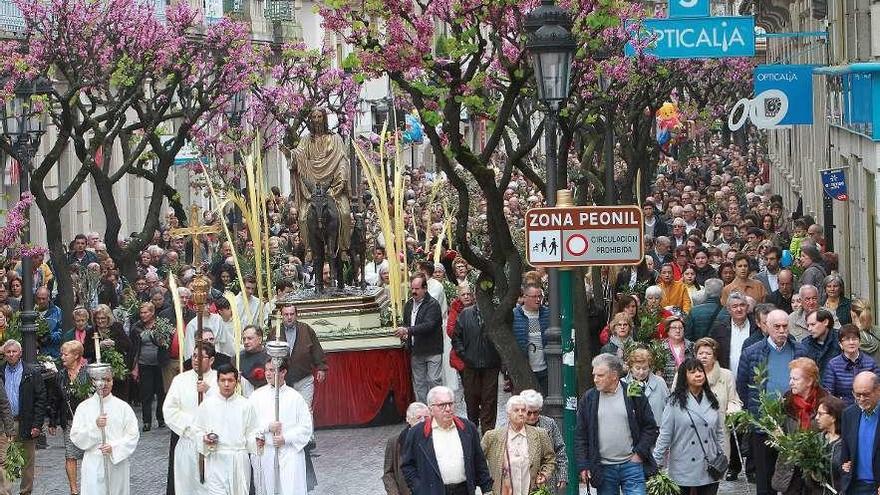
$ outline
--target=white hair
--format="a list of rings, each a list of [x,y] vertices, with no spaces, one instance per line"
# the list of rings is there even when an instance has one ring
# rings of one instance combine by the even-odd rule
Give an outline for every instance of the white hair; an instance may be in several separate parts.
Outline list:
[[[406,420],[408,424],[415,424],[416,420],[421,412],[428,411],[428,407],[425,403],[419,402],[412,402],[408,407],[406,411]]]
[[[811,290],[817,294],[818,294],[818,289],[814,286],[809,284],[805,284],[800,286],[798,293],[801,297],[804,297],[805,291],[807,291]]]
[[[646,299],[649,297],[655,297],[662,298],[663,292],[662,288],[658,286],[654,285],[647,288],[645,294]]]
[[[509,398],[506,403],[506,411],[510,414],[515,406],[521,406],[527,408],[528,406],[527,402],[525,398],[519,395],[514,395]]]
[[[541,410],[543,406],[544,399],[541,393],[535,390],[529,389],[521,391],[520,396],[524,398],[526,402],[528,408],[536,409]]]
[[[20,343],[14,339],[9,339],[3,344],[2,349],[5,351],[8,347],[13,346],[19,350],[23,349]]]
[[[454,392],[450,388],[443,386],[436,386],[429,390],[426,397],[426,401],[429,405],[433,404],[435,398],[439,395],[448,395],[453,402],[455,399]]]

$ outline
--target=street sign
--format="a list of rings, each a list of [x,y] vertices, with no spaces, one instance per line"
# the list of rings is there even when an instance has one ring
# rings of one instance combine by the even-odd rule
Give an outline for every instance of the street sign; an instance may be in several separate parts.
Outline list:
[[[777,117],[773,114],[774,110],[780,119],[777,125],[779,126],[804,124],[809,125],[813,123],[813,83],[812,74],[814,69],[814,65],[792,65],[774,64],[772,65],[759,65],[754,70],[754,94],[758,95],[770,90],[777,90],[783,93],[788,103],[785,114],[781,112],[781,98],[777,100],[769,99],[764,101],[764,114],[769,118]]]
[[[821,170],[820,173],[824,191],[830,197],[839,201],[848,201],[848,191],[844,169],[838,168],[836,169]]]
[[[642,21],[642,29],[636,36],[654,41],[644,52],[662,59],[746,57],[753,57],[755,53],[755,25],[753,16],[737,16],[733,17],[669,18],[650,18]],[[628,42],[625,47],[625,55],[635,56],[635,48]],[[636,21],[626,21],[630,24]]]
[[[710,16],[710,0],[669,0],[669,18],[688,17],[706,17]]]
[[[602,206],[532,208],[526,212],[527,259],[530,265],[551,267],[605,265],[628,265],[640,263],[644,255],[643,236],[643,221],[641,209],[634,205]]]

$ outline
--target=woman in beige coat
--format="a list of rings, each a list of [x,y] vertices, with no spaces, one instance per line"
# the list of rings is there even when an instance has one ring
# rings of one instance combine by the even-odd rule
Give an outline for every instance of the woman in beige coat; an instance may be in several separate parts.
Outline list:
[[[508,425],[485,432],[481,443],[488,465],[490,473],[494,481],[492,493],[500,495],[527,495],[548,481],[556,468],[556,460],[552,442],[547,432],[542,428],[531,426],[526,423],[527,402],[522,396],[512,396],[507,403]]]
[[[729,434],[724,420],[727,414],[742,410],[742,403],[736,390],[736,383],[735,378],[730,370],[723,368],[717,363],[718,344],[713,338],[705,337],[696,341],[694,345],[694,355],[703,365],[706,372],[708,384],[719,401],[719,412],[721,416],[725,437]],[[730,449],[729,442],[724,442],[726,455],[730,458]]]

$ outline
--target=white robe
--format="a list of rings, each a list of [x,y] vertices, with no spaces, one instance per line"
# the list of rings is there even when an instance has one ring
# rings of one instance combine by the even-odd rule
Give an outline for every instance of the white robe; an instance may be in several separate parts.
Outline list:
[[[251,296],[245,303],[244,296],[244,291],[236,296],[236,306],[242,327],[243,328],[248,325],[260,325],[266,317],[264,306],[256,296]]]
[[[232,318],[228,321],[224,321],[221,316],[218,326],[215,330],[215,348],[217,352],[233,357],[237,354],[236,352],[235,337],[234,318]],[[239,343],[239,351],[241,347]]]
[[[113,495],[128,495],[130,488],[129,458],[136,449],[139,438],[139,430],[137,417],[129,404],[111,395],[103,399],[104,412],[107,416],[106,435],[106,443],[112,447],[112,452],[108,457],[110,462],[109,475],[110,488],[109,493]],[[98,394],[95,394],[79,405],[75,412],[70,431],[70,438],[74,445],[85,451],[82,464],[81,493],[91,495],[102,495],[107,493],[104,466],[104,457],[99,448],[102,443],[101,430],[95,425],[100,411]]]
[[[185,330],[184,349],[184,360],[189,359],[193,356],[195,345],[195,339],[198,328],[198,317],[194,317],[187,325]],[[221,315],[212,313],[203,317],[202,329],[211,329],[216,337],[221,330],[223,322]],[[217,352],[222,352],[218,348]],[[215,348],[217,347],[215,343]]]
[[[198,407],[197,374],[193,369],[175,376],[170,386],[163,405],[163,412],[166,423],[180,438],[175,447],[174,456],[174,479],[175,493],[198,495],[208,494],[206,485],[200,483],[198,471],[198,454],[197,445],[202,442],[205,432],[198,428],[195,423],[195,415]],[[209,388],[204,397],[218,394],[216,371],[211,370],[203,375],[203,380],[208,384]]]
[[[203,441],[198,444],[198,450],[206,455],[205,463],[207,494],[212,495],[241,495],[249,493],[250,469],[249,454],[257,452],[256,437],[259,432],[256,413],[251,403],[237,393],[227,399],[218,394],[207,397],[198,408],[195,421],[196,427],[207,433],[216,433],[220,440],[214,452],[209,451]]]
[[[286,385],[282,385],[279,390],[279,419],[282,424],[285,445],[279,449],[280,477],[280,495],[303,495],[307,494],[306,462],[303,450],[309,442],[313,432],[312,417],[308,406],[303,398],[297,391]],[[274,420],[275,390],[270,385],[255,390],[249,399],[257,413],[260,430],[264,433],[266,442],[262,455],[257,454],[252,457],[257,495],[275,495],[274,460],[275,448],[272,444],[272,434],[269,430],[269,426]]]

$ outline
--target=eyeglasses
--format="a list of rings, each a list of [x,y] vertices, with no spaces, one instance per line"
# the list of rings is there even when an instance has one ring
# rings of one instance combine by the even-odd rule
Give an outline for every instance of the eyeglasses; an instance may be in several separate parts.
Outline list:
[[[854,398],[859,399],[864,398],[868,398],[872,396],[873,392],[863,393],[859,393],[854,391],[852,394]]]
[[[431,405],[439,409],[452,409],[454,405],[454,402],[445,402],[443,403],[437,403]]]

